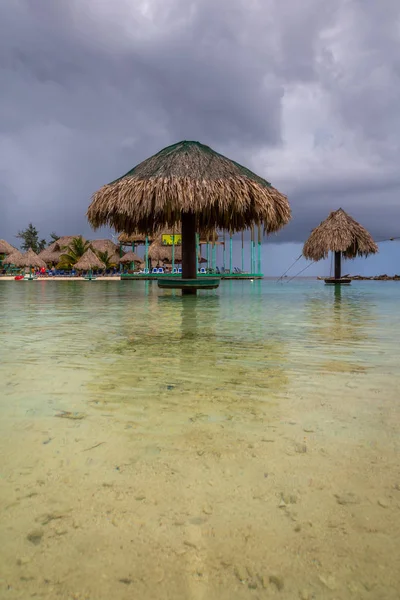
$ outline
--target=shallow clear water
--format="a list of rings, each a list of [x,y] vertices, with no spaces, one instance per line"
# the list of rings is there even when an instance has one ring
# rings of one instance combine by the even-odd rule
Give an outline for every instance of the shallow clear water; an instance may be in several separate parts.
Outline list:
[[[153,282],[0,282],[0,413],[1,491],[0,598],[150,599],[315,598],[398,598],[400,579],[398,567],[400,502],[399,429],[400,352],[400,285],[396,282],[358,282],[338,291],[315,281],[271,282],[223,282],[217,292],[204,292],[194,298],[159,290]]]

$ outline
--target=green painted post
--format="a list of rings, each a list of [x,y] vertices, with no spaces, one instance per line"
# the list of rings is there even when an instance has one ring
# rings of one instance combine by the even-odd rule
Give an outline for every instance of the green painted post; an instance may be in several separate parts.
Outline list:
[[[119,255],[121,259],[122,256],[122,251],[123,253],[122,247],[122,243],[120,241],[119,251]],[[123,270],[123,266],[121,262],[119,265],[119,270],[121,274]]]
[[[254,229],[252,225],[251,230],[250,249],[250,263],[251,261],[250,268],[250,273],[253,274],[254,272],[254,244],[253,240],[254,236]]]
[[[196,271],[198,274],[199,266],[199,261],[200,243],[199,234],[196,233]]]
[[[173,234],[172,254],[172,271],[174,271],[175,265],[175,235]]]
[[[206,251],[207,267],[208,270],[210,266],[209,263],[209,242],[207,237]]]
[[[244,233],[242,230],[241,237],[241,269],[243,273],[244,271]]]
[[[145,241],[145,268],[149,269],[148,268],[148,237],[146,234]]]
[[[215,242],[213,242],[212,249],[212,267],[214,273],[216,269],[216,246]]]
[[[233,271],[232,258],[234,257],[232,256],[233,246],[232,234],[230,231],[230,235],[229,254],[229,272],[232,273]]]
[[[261,264],[261,260],[262,240],[262,234],[261,225],[259,225],[258,228],[258,264],[257,269],[259,274],[261,274],[262,270]]]
[[[223,271],[225,271],[226,263],[226,247],[225,230],[223,233]]]

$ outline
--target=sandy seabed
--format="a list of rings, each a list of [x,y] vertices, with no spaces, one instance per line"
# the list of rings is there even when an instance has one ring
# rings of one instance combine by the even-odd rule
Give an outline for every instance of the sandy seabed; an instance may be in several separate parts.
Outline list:
[[[55,398],[48,415],[29,415],[17,420],[18,407],[10,408],[8,417],[2,420],[0,446],[2,461],[1,502],[1,598],[20,599],[116,600],[147,599],[329,599],[398,599],[400,586],[399,553],[400,525],[399,411],[376,389],[376,404],[366,406],[355,375],[322,381],[336,387],[334,395],[318,388],[317,378],[309,394],[288,399],[283,410],[278,403],[256,404],[232,398],[202,397],[201,392],[171,403],[167,393],[156,406],[149,403],[139,411],[114,405],[109,396],[112,387],[89,406],[70,401],[70,415],[59,412],[60,407]]]

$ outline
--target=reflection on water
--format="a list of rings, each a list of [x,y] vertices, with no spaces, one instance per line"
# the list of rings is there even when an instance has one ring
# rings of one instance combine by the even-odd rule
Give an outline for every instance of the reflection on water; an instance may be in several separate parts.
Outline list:
[[[223,282],[219,290],[191,297],[160,290],[149,282],[0,282],[0,450],[2,454],[1,502],[0,597],[15,598],[118,599],[143,598],[329,598],[398,598],[398,572],[400,489],[398,450],[400,359],[398,351],[400,289],[395,283],[361,284],[332,289],[318,282],[298,282],[282,285],[266,282]]]

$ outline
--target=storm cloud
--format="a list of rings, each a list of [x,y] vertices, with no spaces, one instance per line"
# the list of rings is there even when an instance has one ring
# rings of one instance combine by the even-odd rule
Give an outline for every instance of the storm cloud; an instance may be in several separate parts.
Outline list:
[[[275,237],[276,242],[300,242],[332,210],[341,206],[368,227],[378,240],[400,234],[399,172],[400,106],[400,6],[397,0],[302,0],[142,0],[16,0],[0,3],[0,236],[11,240],[16,231],[32,220],[44,236],[54,229],[61,234],[90,233],[85,214],[92,192],[163,147],[183,139],[198,140],[255,170],[288,195],[293,209],[293,222]]]

